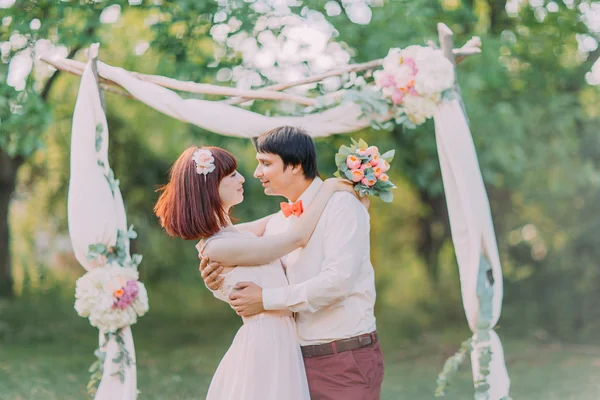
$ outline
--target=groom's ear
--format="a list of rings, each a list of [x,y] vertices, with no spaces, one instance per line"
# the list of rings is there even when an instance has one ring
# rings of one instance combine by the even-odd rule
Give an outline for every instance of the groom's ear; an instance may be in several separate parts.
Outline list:
[[[303,169],[301,164],[297,164],[297,165],[292,166],[292,171],[291,171],[293,175],[302,175],[303,173]]]

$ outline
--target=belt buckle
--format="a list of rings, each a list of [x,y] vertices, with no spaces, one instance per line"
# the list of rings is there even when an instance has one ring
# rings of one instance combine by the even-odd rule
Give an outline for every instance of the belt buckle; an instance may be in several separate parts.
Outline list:
[[[359,340],[359,345],[360,347],[364,347],[369,345],[373,342],[372,341],[370,336],[362,336],[358,338]]]

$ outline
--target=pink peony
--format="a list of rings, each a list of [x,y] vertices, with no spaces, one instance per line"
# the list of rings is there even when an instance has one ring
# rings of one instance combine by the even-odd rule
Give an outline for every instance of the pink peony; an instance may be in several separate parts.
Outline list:
[[[351,170],[352,177],[352,181],[355,182],[360,182],[364,177],[364,173],[362,170],[358,169],[355,169]]]
[[[397,105],[402,102],[402,101],[404,97],[404,93],[401,90],[395,89],[392,95],[392,101],[394,105]]]
[[[367,154],[367,149],[365,148],[361,148],[356,150],[356,154],[360,156],[366,156]]]
[[[371,146],[369,147],[368,147],[366,151],[367,151],[367,155],[371,156],[375,154],[379,154],[379,150],[378,150],[377,146]]]
[[[383,175],[382,169],[381,171],[381,167],[374,167],[373,170],[374,176],[377,178],[379,178],[382,173]]]
[[[390,168],[390,166],[389,164],[386,160],[382,160],[378,165],[383,173],[387,172]]]
[[[372,168],[372,165],[368,162],[360,166],[360,169],[363,171],[369,168]]]
[[[125,309],[131,305],[138,295],[138,286],[137,281],[133,280],[129,280],[122,289],[122,294],[115,302],[112,307],[116,308]]]
[[[379,81],[379,85],[382,87],[386,87],[393,86],[395,85],[395,81],[393,76],[390,74],[385,73],[381,75]]]
[[[362,184],[368,187],[372,187],[376,183],[376,179],[371,180],[364,177],[361,181]]]
[[[405,64],[410,68],[411,68],[413,75],[415,75],[418,73],[418,69],[416,66],[416,64],[413,58],[409,57],[404,57],[403,60],[403,64]]]
[[[381,161],[380,155],[378,154],[373,154],[369,162],[372,166],[377,166]]]
[[[357,169],[359,168],[361,164],[361,160],[357,157],[354,155],[349,155],[346,160],[346,164],[348,167],[348,168],[352,170]]]
[[[388,175],[387,175],[384,173],[382,173],[378,178],[379,180],[383,182],[387,182],[389,179]]]

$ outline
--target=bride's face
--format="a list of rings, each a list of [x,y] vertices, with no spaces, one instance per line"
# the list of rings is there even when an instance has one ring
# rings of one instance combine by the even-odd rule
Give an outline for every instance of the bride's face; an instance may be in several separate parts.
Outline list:
[[[225,207],[228,208],[238,204],[243,201],[243,184],[245,181],[244,177],[237,171],[234,171],[233,173],[227,176],[222,179],[219,185],[219,195]]]

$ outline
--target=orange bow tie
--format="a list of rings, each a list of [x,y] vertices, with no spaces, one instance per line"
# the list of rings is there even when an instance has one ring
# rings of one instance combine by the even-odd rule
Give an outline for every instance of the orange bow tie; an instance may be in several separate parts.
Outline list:
[[[302,200],[300,200],[296,202],[292,204],[291,204],[284,202],[280,202],[281,209],[283,213],[286,218],[292,215],[297,215],[295,216],[300,217],[303,212],[303,209]]]

